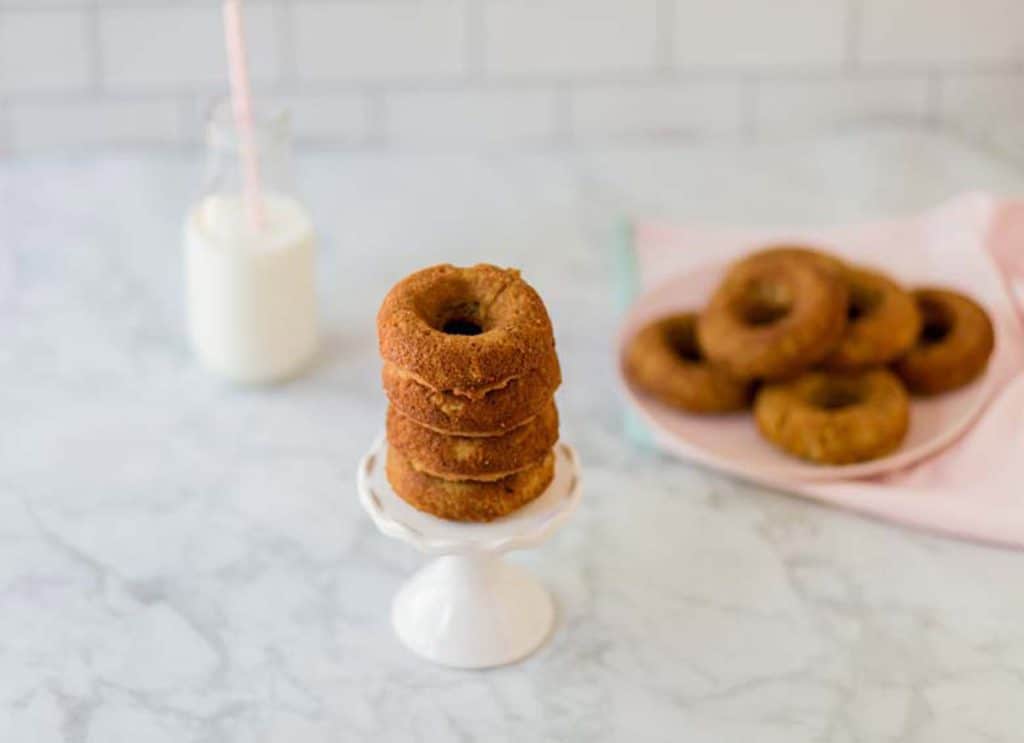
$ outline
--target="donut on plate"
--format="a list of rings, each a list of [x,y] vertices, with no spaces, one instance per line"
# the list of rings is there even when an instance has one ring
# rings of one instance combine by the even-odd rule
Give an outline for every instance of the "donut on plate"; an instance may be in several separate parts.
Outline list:
[[[483,481],[455,481],[438,478],[417,470],[395,447],[389,445],[386,466],[386,475],[396,494],[417,509],[445,519],[460,521],[489,521],[508,514],[532,501],[544,492],[554,477],[554,455],[550,451],[541,462],[531,467],[497,480]]]
[[[696,330],[697,314],[690,312],[667,316],[650,323],[641,329],[629,342],[625,352],[624,369],[626,376],[636,387],[669,406],[696,413],[716,413],[734,411],[747,407],[750,399],[750,383],[732,377],[707,362],[698,344]]]
[[[759,390],[754,403],[755,421],[763,437],[790,454],[820,464],[841,465],[876,459],[895,450],[905,437],[909,423],[909,399],[905,388],[896,376],[883,368],[858,372],[840,373],[812,371],[786,382],[766,384]]]
[[[779,244],[765,247],[747,257],[768,256],[788,258],[793,258],[814,263],[821,269],[834,274],[841,275],[845,269],[844,263],[837,258],[817,248],[805,245],[797,245]]]
[[[917,305],[910,294],[881,273],[863,268],[850,266],[843,273],[849,291],[848,320],[845,332],[839,344],[824,360],[823,366],[832,370],[850,370],[885,364],[900,356],[913,346],[920,332],[921,320]]]
[[[382,370],[383,387],[390,402],[401,414],[421,425],[446,434],[468,436],[498,435],[518,427],[538,414],[551,400],[562,379],[557,356],[544,356],[542,366],[529,370],[521,375],[501,380],[488,387],[478,387],[459,390],[435,390],[410,373],[390,363],[385,363]]]
[[[896,361],[893,367],[913,394],[933,395],[962,387],[977,378],[985,369],[994,348],[995,339],[992,323],[986,311],[970,298],[953,291],[934,288],[923,288],[912,292],[922,317],[921,329],[916,343],[906,355]]]
[[[465,437],[445,435],[423,427],[400,414],[393,406],[389,407],[387,417],[387,439],[390,445],[400,451],[416,470],[435,477],[452,480],[497,480],[536,465],[548,455],[557,441],[559,424],[557,409],[552,401],[526,423],[501,436],[487,436]]]
[[[514,269],[504,269],[485,264],[464,268],[443,264],[421,270],[398,282],[385,297],[377,317],[380,352],[384,360],[407,372],[433,390],[470,390],[521,377],[537,368],[550,367],[555,351],[551,322],[542,300]]]
[[[740,260],[730,268],[698,320],[698,340],[708,359],[734,377],[776,379],[789,377],[821,361],[836,347],[842,337],[846,324],[848,291],[840,275],[823,267],[821,261],[808,259],[802,255],[772,250]]]

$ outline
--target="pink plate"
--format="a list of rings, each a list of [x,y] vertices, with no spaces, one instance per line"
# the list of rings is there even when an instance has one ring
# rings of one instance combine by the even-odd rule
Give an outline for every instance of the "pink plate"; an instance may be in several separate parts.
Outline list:
[[[652,430],[659,445],[672,453],[742,477],[767,482],[857,479],[885,474],[911,465],[931,455],[952,442],[966,430],[982,411],[992,392],[991,375],[987,374],[969,386],[934,398],[913,400],[908,435],[899,449],[887,457],[853,465],[831,466],[816,465],[789,456],[760,437],[750,413],[721,416],[706,416],[686,414],[661,404],[633,388],[622,374],[621,358],[625,343],[641,326],[657,317],[676,311],[696,310],[703,306],[722,276],[723,266],[715,264],[675,278],[641,295],[633,305],[624,323],[619,342],[619,371],[627,398]]]

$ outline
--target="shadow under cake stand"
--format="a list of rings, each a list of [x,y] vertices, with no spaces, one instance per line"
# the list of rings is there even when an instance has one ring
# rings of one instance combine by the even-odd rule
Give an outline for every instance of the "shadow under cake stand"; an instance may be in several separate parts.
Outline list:
[[[464,523],[444,520],[416,510],[393,492],[385,473],[387,443],[381,437],[358,465],[357,483],[361,504],[382,533],[410,544],[423,553],[437,556],[404,584],[392,603],[392,622],[399,639],[415,653],[438,664],[462,668],[485,668],[516,662],[536,650],[550,634],[556,617],[552,596],[528,571],[501,559],[503,553],[540,544],[569,519],[580,501],[581,487],[576,451],[560,441],[555,448],[555,470],[552,482],[538,498],[508,516],[486,523]]]

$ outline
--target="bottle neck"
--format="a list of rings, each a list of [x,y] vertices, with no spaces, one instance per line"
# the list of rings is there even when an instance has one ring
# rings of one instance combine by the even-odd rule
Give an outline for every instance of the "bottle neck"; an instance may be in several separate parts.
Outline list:
[[[250,146],[255,162],[261,197],[274,195],[289,196],[294,192],[292,176],[290,125],[288,113],[282,108],[259,108],[254,111],[252,137],[239,137],[229,102],[223,101],[213,108],[208,119],[206,133],[207,153],[203,195],[242,197],[252,188],[254,174],[245,149]]]

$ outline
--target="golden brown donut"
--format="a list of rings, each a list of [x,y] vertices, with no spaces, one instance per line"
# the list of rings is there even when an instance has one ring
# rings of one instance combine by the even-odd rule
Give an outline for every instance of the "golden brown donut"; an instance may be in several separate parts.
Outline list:
[[[710,362],[737,378],[750,379],[755,378],[778,379],[792,376],[817,363],[827,356],[840,340],[846,325],[847,289],[839,275],[822,267],[819,262],[784,252],[770,251],[747,257],[731,267],[698,320],[698,340]]]
[[[463,268],[443,264],[420,270],[397,283],[385,297],[377,317],[380,352],[384,360],[411,373],[435,390],[459,390],[489,385],[523,375],[536,368],[547,365],[555,354],[552,326],[543,302],[517,271],[484,264]]]
[[[846,330],[839,344],[822,363],[825,368],[838,371],[859,369],[887,363],[900,356],[913,346],[920,332],[921,320],[917,305],[910,294],[881,273],[863,268],[850,266],[843,272],[849,292],[848,319]]]
[[[923,320],[916,345],[903,357],[894,364],[894,368],[913,394],[932,395],[962,387],[972,381],[984,371],[994,348],[994,333],[991,321],[985,310],[970,298],[953,291],[934,288],[923,288],[912,292]]]
[[[816,463],[838,465],[875,459],[895,450],[905,437],[909,422],[909,401],[907,392],[898,378],[886,369],[850,373],[808,372],[791,381],[767,384],[760,389],[755,400],[754,413],[758,429],[765,438],[790,454]]]
[[[395,492],[413,507],[441,518],[458,521],[489,521],[508,514],[533,500],[544,492],[554,476],[554,456],[551,452],[537,465],[495,481],[454,481],[437,478],[416,470],[398,450],[389,445],[386,467],[387,477]]]
[[[383,387],[391,403],[400,413],[421,425],[446,434],[469,436],[500,435],[521,425],[536,415],[550,401],[561,381],[561,373],[556,356],[550,356],[546,366],[530,370],[522,376],[511,378],[487,388],[464,389],[460,391],[432,389],[409,373],[385,362],[382,371]]]
[[[821,269],[828,272],[841,275],[845,269],[844,262],[819,249],[810,246],[798,245],[789,245],[779,244],[764,248],[753,253],[748,257],[765,256],[770,256],[799,259],[813,263]]]
[[[750,383],[735,379],[706,362],[697,342],[696,331],[697,315],[689,312],[667,316],[648,324],[635,335],[627,346],[624,363],[625,372],[629,380],[640,389],[668,405],[695,413],[713,413],[733,411],[747,407],[750,397]]]
[[[402,415],[391,405],[387,411],[387,439],[390,445],[400,451],[416,470],[442,479],[459,480],[470,478],[476,480],[496,480],[536,465],[548,455],[558,439],[559,420],[556,407],[552,401],[537,415],[526,423],[501,436],[483,437],[463,437],[441,434],[419,425]]]

